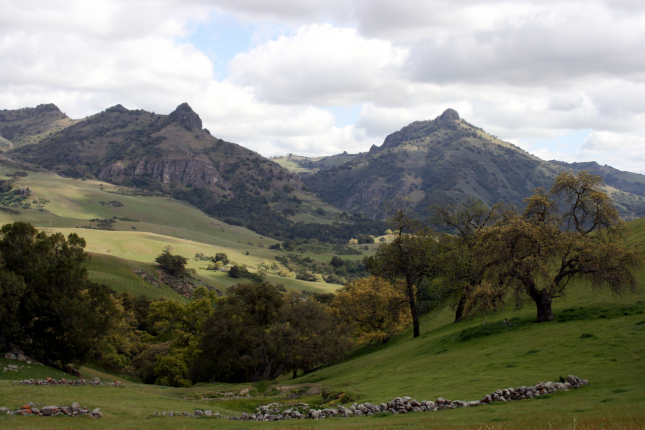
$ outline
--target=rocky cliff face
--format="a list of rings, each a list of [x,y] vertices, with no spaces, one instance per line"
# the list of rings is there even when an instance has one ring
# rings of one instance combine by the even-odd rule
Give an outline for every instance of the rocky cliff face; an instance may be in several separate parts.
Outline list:
[[[99,175],[99,179],[115,182],[122,182],[125,178],[140,177],[148,177],[157,181],[167,184],[174,182],[180,182],[186,185],[201,187],[206,187],[214,191],[216,183],[221,188],[229,188],[230,184],[224,180],[218,170],[211,164],[196,158],[190,159],[168,160],[156,160],[144,158],[125,167],[121,162],[114,163],[103,170]]]

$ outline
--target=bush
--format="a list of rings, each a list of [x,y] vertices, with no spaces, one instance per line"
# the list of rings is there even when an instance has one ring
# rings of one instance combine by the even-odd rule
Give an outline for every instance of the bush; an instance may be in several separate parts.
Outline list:
[[[223,265],[225,265],[229,263],[229,259],[226,253],[216,253],[215,258],[214,258],[216,263],[218,262],[222,262]]]
[[[165,249],[155,260],[160,266],[172,275],[176,277],[183,276],[186,272],[186,267],[187,259],[183,257],[178,255],[174,255],[170,254],[169,249]]]

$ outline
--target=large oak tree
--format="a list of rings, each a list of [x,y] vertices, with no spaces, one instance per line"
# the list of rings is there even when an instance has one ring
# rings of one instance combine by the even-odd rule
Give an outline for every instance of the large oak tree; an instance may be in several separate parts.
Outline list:
[[[602,191],[602,178],[587,172],[559,174],[550,190],[537,189],[528,200],[523,212],[508,206],[493,226],[480,230],[474,252],[475,257],[485,269],[483,282],[471,296],[472,304],[495,306],[501,303],[508,293],[512,294],[517,306],[521,306],[527,296],[537,305],[537,322],[553,321],[552,301],[565,293],[568,286],[577,279],[598,287],[605,286],[617,293],[636,286],[633,271],[642,265],[640,255],[624,243],[626,229],[608,195]]]

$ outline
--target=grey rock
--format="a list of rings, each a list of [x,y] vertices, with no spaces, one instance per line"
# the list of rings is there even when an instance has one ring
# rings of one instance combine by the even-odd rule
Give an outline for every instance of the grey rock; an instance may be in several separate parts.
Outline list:
[[[59,408],[56,406],[46,406],[41,409],[41,413],[43,413],[43,415],[50,416],[55,414],[59,412]]]
[[[7,352],[4,356],[4,358],[14,360],[18,359],[17,358],[15,354],[11,352]]]

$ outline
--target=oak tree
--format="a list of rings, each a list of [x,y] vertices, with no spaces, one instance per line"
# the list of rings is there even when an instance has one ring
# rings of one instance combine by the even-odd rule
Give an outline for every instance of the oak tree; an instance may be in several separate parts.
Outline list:
[[[523,211],[507,207],[494,225],[481,231],[475,247],[475,256],[485,268],[484,280],[472,297],[472,304],[494,307],[500,304],[508,293],[512,293],[517,307],[522,305],[524,297],[528,296],[537,306],[537,322],[553,321],[553,314],[551,306],[553,299],[563,296],[568,286],[576,279],[588,282],[595,287],[605,286],[618,293],[636,285],[633,271],[643,266],[639,254],[625,244],[625,235],[627,228],[620,218],[608,195],[602,191],[602,177],[583,171],[578,173],[563,173],[558,175],[550,190],[536,189]]]

